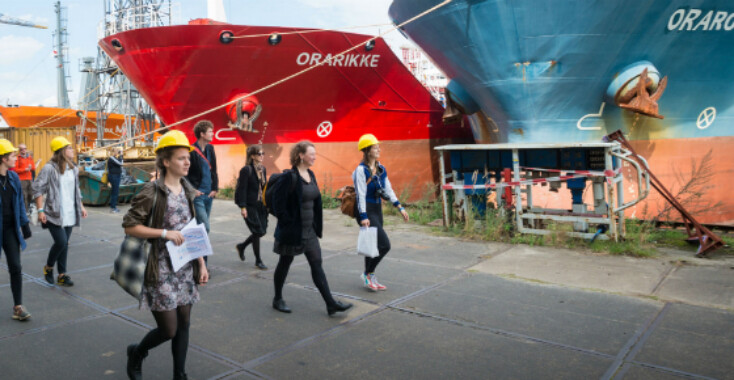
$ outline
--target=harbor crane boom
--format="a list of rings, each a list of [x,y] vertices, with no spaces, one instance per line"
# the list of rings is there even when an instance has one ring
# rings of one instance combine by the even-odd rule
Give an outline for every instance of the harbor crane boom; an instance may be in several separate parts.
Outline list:
[[[32,22],[16,18],[0,13],[0,23],[14,25],[24,26],[36,28],[41,29],[47,29],[47,27],[42,25],[36,24]]]

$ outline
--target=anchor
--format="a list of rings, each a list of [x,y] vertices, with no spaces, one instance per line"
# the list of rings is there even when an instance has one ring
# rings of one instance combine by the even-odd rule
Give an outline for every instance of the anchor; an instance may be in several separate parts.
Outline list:
[[[653,83],[648,77],[648,70],[646,67],[639,77],[635,91],[630,92],[630,95],[626,97],[620,97],[618,100],[619,107],[648,116],[663,119],[665,118],[658,113],[658,101],[662,95],[667,85],[667,75],[660,82],[657,89],[654,93],[649,94],[647,88]]]
[[[248,97],[244,99],[241,98],[237,100],[235,104],[227,107],[226,112],[229,118],[227,125],[231,130],[240,130],[246,132],[257,133],[258,131],[253,128],[253,124],[257,119],[262,111],[262,107],[255,97]]]

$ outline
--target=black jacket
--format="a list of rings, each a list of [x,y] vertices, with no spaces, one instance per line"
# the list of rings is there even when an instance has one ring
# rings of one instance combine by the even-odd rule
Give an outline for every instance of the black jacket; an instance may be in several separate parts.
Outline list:
[[[293,168],[296,174],[295,176],[289,173],[283,174],[283,179],[276,182],[273,189],[273,204],[269,205],[277,218],[277,224],[274,236],[280,244],[296,246],[302,243],[301,203],[302,199],[302,182],[297,173],[297,169]],[[320,195],[314,202],[314,230],[318,237],[322,238],[323,220],[322,199]],[[309,175],[316,185],[318,187],[314,173],[309,169]],[[298,182],[295,187],[291,186],[294,180]]]
[[[250,164],[251,165],[245,165],[240,171],[235,190],[234,199],[235,203],[241,208],[248,206],[252,207],[257,206],[258,187],[261,186],[254,165]],[[263,166],[263,175],[265,179],[265,184],[267,181],[267,173],[265,168]]]
[[[206,161],[201,157],[197,151],[199,148],[198,140],[197,143],[193,145],[195,149],[190,152],[190,161],[191,163],[188,174],[186,178],[195,189],[200,189],[202,173],[200,165],[206,165]],[[209,162],[211,166],[212,191],[217,191],[219,190],[216,158],[213,146],[211,144],[207,144],[206,149],[200,153],[211,158]]]
[[[111,175],[121,175],[122,173],[122,164],[123,160],[122,155],[120,155],[116,157],[110,157],[107,162],[107,166],[108,174]]]

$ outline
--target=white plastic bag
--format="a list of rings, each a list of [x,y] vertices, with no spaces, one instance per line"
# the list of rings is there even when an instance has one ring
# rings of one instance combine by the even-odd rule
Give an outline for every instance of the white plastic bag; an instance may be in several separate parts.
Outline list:
[[[377,244],[377,227],[360,227],[359,236],[358,234],[357,250],[358,254],[373,258],[379,256]]]
[[[34,226],[38,225],[38,211],[35,204],[31,204],[30,208],[29,217],[29,222]]]

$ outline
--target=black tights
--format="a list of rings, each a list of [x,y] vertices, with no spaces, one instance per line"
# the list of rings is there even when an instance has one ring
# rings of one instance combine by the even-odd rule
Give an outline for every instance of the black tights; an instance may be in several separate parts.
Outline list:
[[[173,357],[174,369],[174,375],[180,375],[185,373],[185,364],[189,340],[190,315],[192,305],[185,305],[169,311],[152,311],[153,315],[156,321],[157,327],[146,334],[137,347],[137,354],[145,356],[148,351],[169,340],[172,340],[171,348]]]
[[[334,305],[335,301],[331,294],[329,287],[322,265],[322,261],[320,247],[312,247],[310,250],[308,247],[304,253],[308,261],[311,271],[312,279],[315,285],[318,289],[321,295],[328,306]],[[286,255],[281,255],[274,273],[275,295],[275,299],[282,299],[282,291],[290,266],[294,259],[294,256]]]
[[[374,273],[378,265],[391,249],[391,243],[383,227],[383,221],[382,208],[380,204],[367,203],[367,213],[370,224],[370,227],[377,227],[377,235],[379,256],[374,258],[365,257],[365,274]]]
[[[260,254],[260,239],[261,235],[252,234],[243,242],[243,246],[247,247],[247,245],[252,244],[254,254],[256,259],[256,263],[260,263],[262,262]]]

